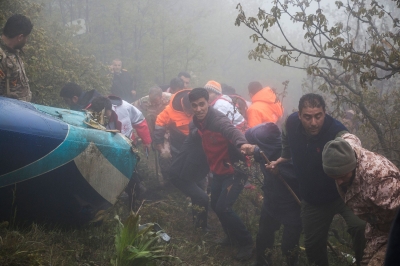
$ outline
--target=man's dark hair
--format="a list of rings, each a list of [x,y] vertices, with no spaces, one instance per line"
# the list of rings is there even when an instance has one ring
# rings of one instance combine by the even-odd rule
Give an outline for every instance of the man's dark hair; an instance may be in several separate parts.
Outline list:
[[[112,110],[112,105],[110,99],[107,99],[109,98],[103,96],[99,96],[99,97],[94,98],[90,105],[89,109],[95,112],[101,112],[103,109],[108,110]]]
[[[2,34],[8,38],[13,38],[21,34],[25,35],[23,36],[28,36],[31,32],[33,28],[33,24],[31,23],[30,19],[23,15],[19,14],[13,14],[7,21],[3,29],[3,30]]]
[[[226,84],[222,83],[221,82],[222,94],[227,95],[232,95],[236,94],[236,92],[235,88],[232,87]]]
[[[205,98],[206,101],[210,100],[209,99],[209,94],[207,90],[203,88],[194,88],[194,89],[190,91],[189,96],[189,101],[192,102],[193,102],[201,98]]]
[[[258,92],[263,89],[263,87],[261,83],[257,81],[252,81],[254,82],[250,82],[248,86],[248,92],[254,95],[255,94]]]
[[[173,78],[170,82],[170,89],[172,92],[176,91],[180,89],[184,89],[184,82],[179,78]]]
[[[303,108],[307,107],[314,108],[322,108],[325,113],[325,107],[326,105],[324,100],[322,96],[318,94],[313,93],[309,93],[304,95],[300,98],[298,108],[300,113],[301,113]]]
[[[61,97],[69,98],[70,99],[74,97],[75,96],[80,97],[82,93],[83,90],[82,89],[78,84],[72,82],[68,82],[70,83],[65,84],[63,88],[61,89],[60,94]]]
[[[191,76],[188,72],[184,71],[180,71],[182,72],[179,72],[178,77],[181,78],[179,77],[183,76],[187,78],[191,78]]]

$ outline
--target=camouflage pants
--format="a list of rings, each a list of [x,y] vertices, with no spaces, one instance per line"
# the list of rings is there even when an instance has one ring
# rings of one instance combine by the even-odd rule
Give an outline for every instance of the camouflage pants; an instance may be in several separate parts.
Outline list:
[[[377,249],[373,242],[374,241],[368,241],[366,245],[366,247],[364,251],[364,255],[361,264],[361,266],[382,266],[384,265],[386,252],[387,247],[387,243],[384,244]]]

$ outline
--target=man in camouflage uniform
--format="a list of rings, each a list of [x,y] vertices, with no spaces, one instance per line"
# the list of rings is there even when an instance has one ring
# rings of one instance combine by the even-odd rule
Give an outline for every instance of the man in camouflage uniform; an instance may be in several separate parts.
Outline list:
[[[1,37],[0,46],[0,96],[18,99],[18,100],[31,101],[32,95],[29,86],[29,81],[25,72],[24,64],[21,57],[22,48],[23,48],[33,27],[31,21],[26,17],[19,14],[15,14],[8,19],[3,29],[3,33]]]
[[[152,136],[155,129],[155,124],[158,114],[160,114],[170,102],[171,94],[167,92],[163,92],[161,88],[157,86],[155,86],[149,89],[149,95],[141,98],[133,103],[133,105],[142,111],[146,118]],[[158,157],[158,152],[159,151],[155,150],[156,156],[156,165],[160,167],[163,174],[163,178],[167,180],[167,171],[171,163],[171,159],[162,156]],[[168,138],[169,138],[169,131],[165,135],[164,146],[164,150],[170,154],[170,146]],[[162,186],[166,182],[159,176],[159,181]]]
[[[171,96],[171,94],[167,92],[163,92],[162,89],[156,86],[149,89],[149,95],[141,98],[133,103],[133,105],[143,112],[145,115],[149,125],[151,128],[151,133],[154,129],[155,123],[157,116],[169,103]]]
[[[374,153],[362,148],[360,140],[354,135],[347,133],[338,138],[327,143],[324,148],[322,157],[324,170],[327,175],[335,179],[339,193],[346,203],[353,211],[356,215],[367,222],[365,234],[367,242],[363,258],[361,265],[375,266],[384,264],[384,261],[390,228],[392,221],[393,221],[400,206],[400,173],[397,167],[387,159],[381,155]]]

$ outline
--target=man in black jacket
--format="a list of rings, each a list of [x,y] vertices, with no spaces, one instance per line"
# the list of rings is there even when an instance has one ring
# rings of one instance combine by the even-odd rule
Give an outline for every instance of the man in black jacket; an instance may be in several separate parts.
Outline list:
[[[291,158],[293,163],[300,187],[300,195],[302,199],[302,208],[301,215],[305,237],[305,243],[306,253],[309,263],[318,266],[324,266],[328,265],[327,247],[328,231],[334,215],[339,214],[345,219],[349,232],[352,237],[357,262],[358,266],[363,256],[363,250],[365,246],[365,239],[364,235],[365,227],[365,222],[360,219],[348,208],[340,197],[334,180],[325,174],[322,164],[322,152],[326,143],[347,132],[347,129],[338,121],[325,113],[325,102],[323,98],[317,94],[310,93],[302,96],[299,102],[299,111],[292,114],[288,117],[282,131],[282,153],[280,158],[268,165],[268,168],[274,169],[279,164],[287,161]]]
[[[211,186],[211,207],[216,213],[227,236],[226,242],[235,241],[239,243],[239,249],[235,259],[242,260],[249,259],[252,253],[253,243],[252,237],[241,220],[233,210],[232,207],[242,190],[247,177],[234,171],[233,164],[244,158],[241,152],[246,154],[251,152],[255,149],[253,145],[248,144],[242,133],[236,128],[226,116],[208,105],[208,91],[203,88],[195,88],[189,94],[189,99],[194,113],[193,122],[197,129],[202,141],[202,144],[213,178]]]
[[[288,189],[283,182],[286,182],[297,195],[299,194],[299,187],[293,165],[290,161],[282,163],[278,165],[279,171],[277,174],[273,173],[265,168],[266,161],[260,152],[263,152],[269,161],[273,161],[280,157],[281,151],[281,133],[277,126],[273,123],[264,123],[247,130],[245,133],[246,138],[249,143],[257,145],[254,151],[254,157],[255,161],[259,162],[264,178],[262,189],[264,193],[264,197],[259,224],[259,229],[256,240],[257,266],[263,266],[272,265],[271,251],[274,245],[275,232],[283,225],[284,227],[281,246],[282,253],[286,258],[287,265],[292,266],[297,265],[299,240],[302,229],[302,225],[300,215],[300,206],[297,200]]]

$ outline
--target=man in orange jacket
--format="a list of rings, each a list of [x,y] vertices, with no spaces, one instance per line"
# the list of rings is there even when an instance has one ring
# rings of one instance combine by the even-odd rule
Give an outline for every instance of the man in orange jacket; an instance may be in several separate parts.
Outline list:
[[[271,88],[267,87],[263,88],[260,82],[250,82],[248,86],[248,90],[252,101],[252,105],[247,109],[247,113],[248,125],[251,128],[262,123],[269,122],[275,123],[282,117],[284,110],[279,100],[274,93]]]
[[[153,133],[153,139],[157,149],[160,153],[161,156],[160,161],[160,166],[164,179],[168,179],[168,171],[171,161],[170,159],[175,157],[178,153],[185,139],[189,133],[189,124],[192,119],[192,111],[190,103],[188,99],[188,94],[191,90],[181,90],[172,95],[170,102],[161,113],[157,116],[155,124],[155,129]],[[169,133],[170,152],[164,144],[167,128]]]

